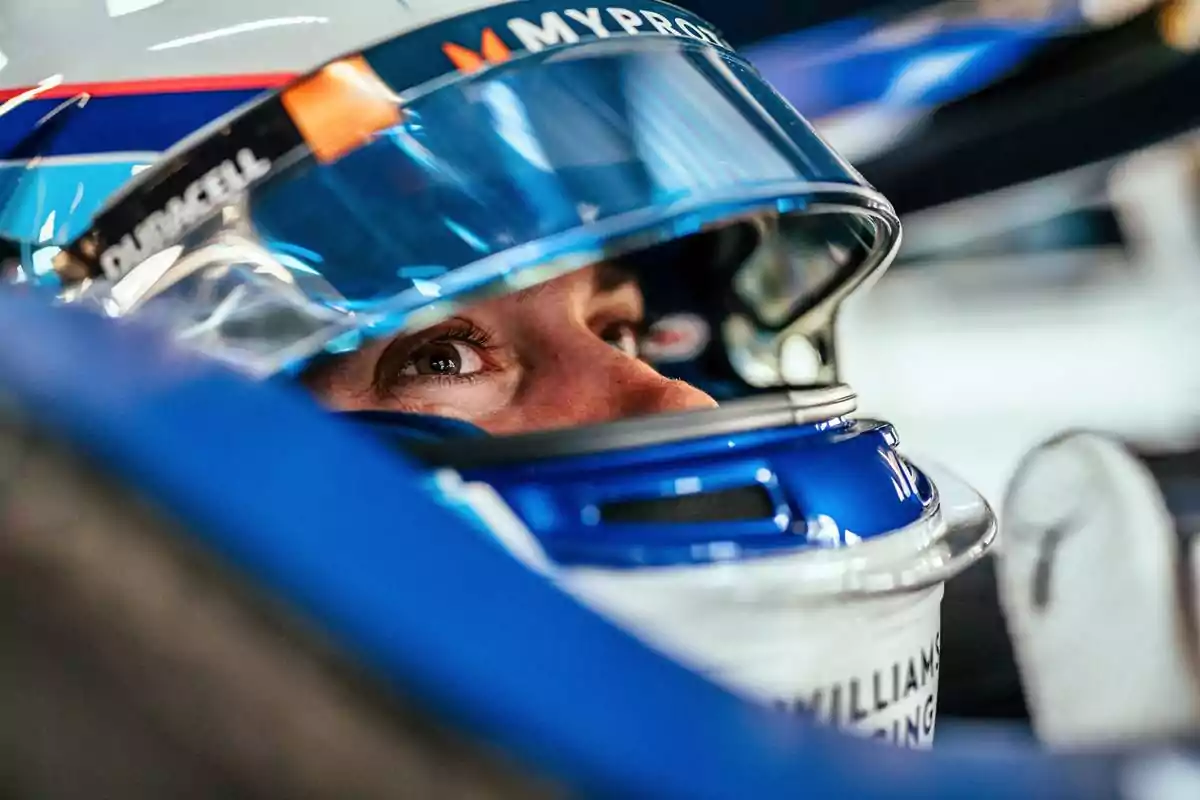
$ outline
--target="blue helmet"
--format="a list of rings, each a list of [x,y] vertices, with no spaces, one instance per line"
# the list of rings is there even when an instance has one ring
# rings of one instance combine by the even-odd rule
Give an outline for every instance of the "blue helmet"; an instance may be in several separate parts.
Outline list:
[[[60,297],[117,319],[136,318],[219,360],[266,379],[295,381],[426,467],[427,489],[530,565],[667,651],[749,695],[899,744],[924,745],[933,737],[940,652],[940,584],[984,553],[995,532],[990,510],[969,488],[919,468],[901,454],[892,426],[854,418],[854,392],[837,382],[832,330],[840,301],[887,266],[899,245],[900,225],[891,207],[707,22],[676,6],[653,0],[626,9],[519,0],[505,3],[416,3],[327,10],[324,22],[272,23],[284,29],[374,30],[312,70],[223,114],[173,146],[105,201],[87,224],[69,230],[40,267],[35,254],[20,261],[24,279],[41,283],[52,270]],[[811,368],[797,378],[781,369],[783,342],[804,342]],[[185,50],[201,33],[156,45]],[[241,30],[207,33],[232,47]],[[94,118],[86,107],[66,113],[80,125]],[[38,158],[57,138],[43,133]]]

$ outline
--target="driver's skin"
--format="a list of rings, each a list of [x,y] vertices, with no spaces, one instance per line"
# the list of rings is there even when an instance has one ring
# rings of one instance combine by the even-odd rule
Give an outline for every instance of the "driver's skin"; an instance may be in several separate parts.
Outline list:
[[[535,287],[476,305],[427,330],[378,342],[313,367],[302,381],[326,406],[343,411],[385,410],[438,415],[466,420],[493,434],[508,434],[602,422],[657,412],[715,407],[713,398],[684,382],[665,378],[638,357],[637,344],[645,315],[641,291],[627,273],[610,264],[599,264]]]

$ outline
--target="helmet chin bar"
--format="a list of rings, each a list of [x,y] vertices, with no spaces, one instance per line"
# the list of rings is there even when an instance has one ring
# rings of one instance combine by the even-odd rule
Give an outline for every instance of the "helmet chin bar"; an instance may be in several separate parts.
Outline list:
[[[755,389],[766,390],[776,387],[826,386],[839,383],[841,379],[836,350],[836,325],[841,306],[849,297],[867,290],[891,264],[900,246],[900,237],[898,233],[885,250],[863,253],[863,260],[851,268],[839,267],[842,276],[801,301],[793,311],[795,317],[779,326],[763,316],[752,302],[723,321],[720,333],[730,366],[739,379]],[[821,215],[853,210],[843,203],[817,196],[808,209],[819,219]]]
[[[468,449],[453,439],[443,442],[405,441],[402,449],[436,466],[467,468],[511,462],[601,453],[781,427],[837,422],[853,413],[857,407],[856,395],[847,385],[836,384],[802,389],[786,389],[728,402],[718,408],[652,415],[596,425],[507,436],[473,439]]]

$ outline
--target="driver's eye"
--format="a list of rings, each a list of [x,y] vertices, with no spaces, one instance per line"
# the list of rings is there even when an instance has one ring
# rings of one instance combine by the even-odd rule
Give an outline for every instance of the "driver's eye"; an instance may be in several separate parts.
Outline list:
[[[607,326],[601,333],[601,338],[617,349],[634,358],[639,358],[639,332],[634,325],[627,323],[619,323]]]
[[[453,340],[440,340],[427,343],[415,349],[400,373],[403,376],[465,376],[479,372],[483,366],[483,360],[470,343]]]

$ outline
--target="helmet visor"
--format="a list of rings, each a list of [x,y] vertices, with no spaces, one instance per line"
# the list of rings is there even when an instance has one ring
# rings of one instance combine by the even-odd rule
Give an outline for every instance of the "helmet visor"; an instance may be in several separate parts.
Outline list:
[[[899,229],[891,209],[746,62],[727,50],[691,40],[645,37],[605,40],[525,56],[405,91],[405,63],[391,48],[400,38],[329,65],[182,145],[108,205],[91,230],[67,249],[67,271],[91,277],[74,292],[98,302],[112,316],[144,312],[207,352],[256,373],[269,374],[302,364],[313,355],[354,346],[365,337],[423,328],[480,299],[519,290],[579,268],[738,221],[751,220],[759,232],[755,247],[709,276],[710,264],[671,263],[685,282],[721,280],[735,299],[739,314],[761,330],[780,332],[813,307],[833,302],[886,261],[897,245]]]

